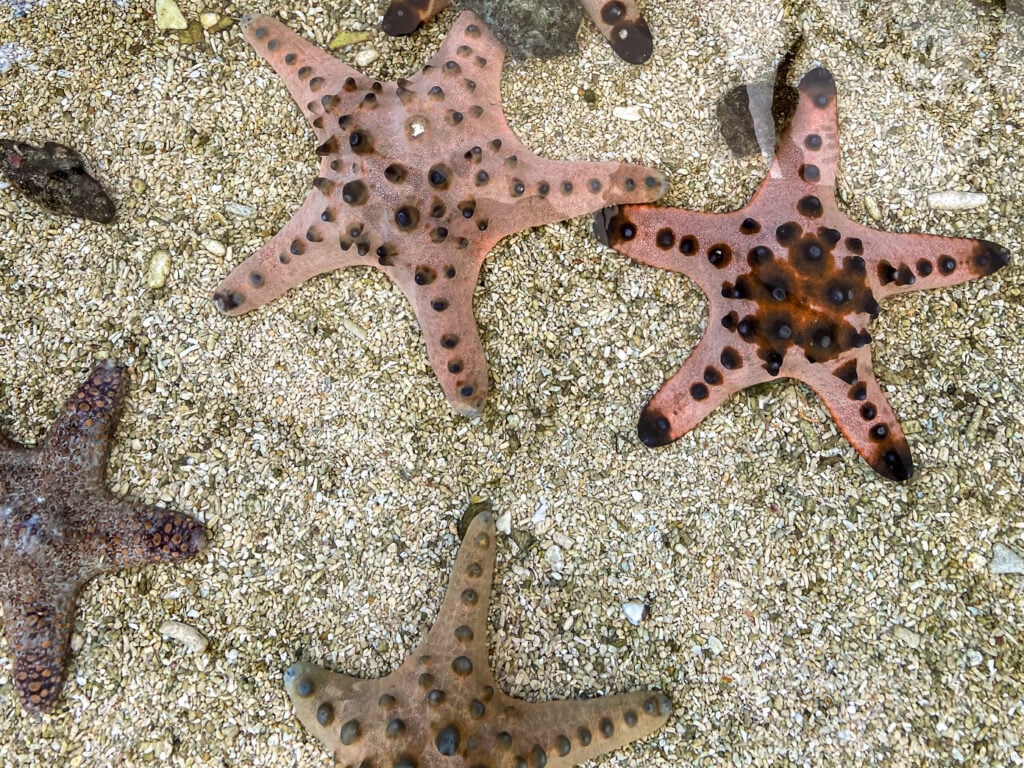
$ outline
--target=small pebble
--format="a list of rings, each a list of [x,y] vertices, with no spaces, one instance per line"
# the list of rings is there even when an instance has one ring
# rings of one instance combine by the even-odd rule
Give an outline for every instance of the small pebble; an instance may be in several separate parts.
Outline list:
[[[143,193],[147,190],[148,186],[144,180],[140,178],[134,178],[131,182],[131,188],[135,194],[139,195]]]
[[[641,115],[638,106],[618,106],[613,109],[612,115],[619,119],[633,122],[641,120]]]
[[[171,254],[165,250],[158,250],[153,253],[150,259],[146,274],[146,282],[149,288],[155,290],[162,288],[165,284],[171,268]]]
[[[646,604],[634,601],[630,601],[622,604],[622,609],[628,621],[634,625],[638,625],[643,621],[650,617],[650,609]]]
[[[205,239],[201,241],[202,247],[211,254],[221,257],[226,255],[226,245],[215,239]]]
[[[993,547],[992,554],[992,558],[989,564],[989,569],[992,574],[1024,574],[1024,557],[1013,549],[1002,544],[997,543]]]
[[[716,636],[710,636],[707,643],[707,647],[712,656],[718,656],[724,649],[724,645]]]
[[[929,207],[936,210],[946,210],[953,211],[968,210],[986,205],[989,197],[984,193],[953,191],[944,191],[929,194],[927,200]]]
[[[876,201],[871,196],[865,196],[863,200],[864,206],[868,214],[873,220],[878,221],[882,220],[882,213]]]
[[[976,650],[971,649],[966,652],[966,659],[969,666],[974,667],[978,666],[982,663],[984,658],[982,654]]]
[[[195,654],[202,654],[207,648],[210,641],[197,629],[190,625],[173,620],[168,620],[163,622],[160,628],[161,635],[179,642]]]
[[[371,64],[379,58],[379,53],[373,48],[362,50],[355,54],[354,59],[357,66],[361,67],[365,67]]]
[[[211,11],[201,12],[199,19],[200,23],[204,29],[208,30],[215,26],[221,19],[220,14]]]
[[[560,572],[563,568],[564,561],[561,548],[557,544],[553,544],[545,551],[545,559],[555,572]]]
[[[499,514],[496,519],[496,530],[508,536],[511,532],[511,513],[507,509]]]
[[[182,30],[186,29],[188,25],[178,6],[174,0],[156,0],[156,22],[158,29],[163,31],[172,30]]]
[[[902,626],[898,625],[893,628],[893,636],[904,645],[917,650],[921,644],[921,636],[917,633]]]
[[[256,214],[256,209],[252,206],[242,203],[233,201],[229,201],[224,205],[224,209],[227,213],[240,218],[253,218]]]

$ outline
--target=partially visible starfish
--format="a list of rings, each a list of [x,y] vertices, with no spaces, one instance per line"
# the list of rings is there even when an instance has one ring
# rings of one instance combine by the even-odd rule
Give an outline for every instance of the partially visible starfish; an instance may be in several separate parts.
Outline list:
[[[98,364],[70,399],[40,445],[30,449],[0,435],[0,595],[6,634],[13,659],[15,689],[25,709],[42,712],[53,708],[62,688],[77,594],[84,583],[103,573],[140,565],[181,560],[200,552],[206,545],[206,531],[199,522],[183,514],[114,497],[106,488],[104,479],[112,434],[125,390],[124,368],[109,360]]]
[[[397,768],[467,768],[486,765],[495,768],[557,768],[575,765],[647,736],[665,724],[672,708],[668,698],[656,692],[639,692],[581,700],[564,700],[533,703],[509,697],[499,689],[488,660],[487,615],[495,561],[495,523],[491,512],[481,512],[468,526],[437,621],[418,647],[399,668],[383,679],[362,680],[304,663],[294,665],[285,672],[285,686],[300,721],[333,752],[337,766],[393,766]]]
[[[715,214],[645,206],[606,209],[594,224],[598,237],[635,261],[689,275],[709,297],[710,315],[705,336],[681,368],[642,410],[638,437],[650,447],[666,445],[687,433],[735,391],[782,376],[796,378],[811,387],[824,402],[842,433],[878,474],[902,482],[914,473],[905,434],[873,374],[868,322],[879,314],[878,301],[899,293],[954,285],[992,273],[1008,263],[1009,251],[994,242],[919,234],[896,234],[870,229],[847,218],[836,205],[835,179],[839,150],[835,81],[827,70],[817,67],[802,79],[796,115],[782,137],[770,171],[749,203],[738,212]]]
[[[586,13],[620,58],[630,63],[641,64],[647,61],[653,53],[653,36],[647,23],[641,14],[635,0],[577,0]],[[452,0],[392,0],[384,16],[382,27],[386,33],[393,36],[410,34],[424,22],[451,5]]]
[[[258,17],[242,20],[245,36],[281,76],[321,143],[316,151],[323,159],[312,193],[284,228],[220,284],[213,297],[220,310],[232,315],[252,311],[313,276],[343,267],[362,265],[380,269],[398,285],[411,302],[425,337],[430,359],[448,399],[459,413],[474,417],[482,406],[488,387],[487,368],[472,309],[472,296],[484,257],[507,234],[591,212],[611,203],[656,200],[665,190],[664,178],[654,169],[614,162],[586,163],[540,159],[518,141],[505,122],[499,99],[503,49],[472,13],[462,13],[438,53],[418,74],[388,85],[368,79],[271,18]]]

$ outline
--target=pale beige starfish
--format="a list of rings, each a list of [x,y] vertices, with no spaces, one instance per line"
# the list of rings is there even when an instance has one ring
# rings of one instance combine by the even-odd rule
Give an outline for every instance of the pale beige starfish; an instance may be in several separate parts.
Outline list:
[[[385,766],[393,768],[567,768],[645,737],[664,725],[673,708],[666,696],[656,692],[638,692],[580,700],[563,700],[534,703],[512,698],[500,690],[488,663],[487,615],[495,561],[495,526],[492,513],[484,511],[473,520],[465,535],[438,618],[421,643],[398,669],[382,679],[362,680],[305,663],[295,664],[285,674],[285,685],[299,719],[334,755],[337,766]]]

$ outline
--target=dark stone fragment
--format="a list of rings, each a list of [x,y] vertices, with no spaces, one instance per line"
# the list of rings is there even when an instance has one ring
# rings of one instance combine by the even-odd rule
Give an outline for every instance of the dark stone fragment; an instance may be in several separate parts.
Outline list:
[[[471,10],[481,17],[507,49],[512,58],[521,59],[529,57],[548,58],[577,51],[576,37],[582,15],[580,7],[575,0],[461,0],[459,7]]]
[[[111,223],[116,215],[114,203],[98,181],[87,171],[85,158],[75,149],[53,142],[46,142],[42,147],[0,138],[0,171],[15,188],[35,203],[57,214],[85,218],[102,223]]]

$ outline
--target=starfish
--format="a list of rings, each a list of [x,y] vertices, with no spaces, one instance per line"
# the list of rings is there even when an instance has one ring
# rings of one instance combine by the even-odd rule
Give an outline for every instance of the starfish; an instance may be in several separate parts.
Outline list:
[[[255,309],[315,275],[348,266],[372,266],[385,272],[410,300],[424,334],[431,363],[453,408],[464,416],[477,416],[488,389],[487,368],[472,308],[472,296],[483,259],[498,240],[510,233],[587,213],[616,202],[646,202],[664,193],[665,179],[654,169],[614,162],[586,163],[545,160],[533,154],[510,132],[500,108],[500,88],[503,48],[471,12],[464,12],[438,52],[420,72],[390,85],[368,79],[271,18],[259,16],[242,20],[245,36],[280,75],[320,141],[321,170],[306,201],[280,232],[232,272],[215,291],[214,301],[223,312],[236,315]]]
[[[83,584],[100,574],[143,564],[183,560],[206,548],[206,529],[191,517],[161,508],[134,503],[109,494],[104,479],[111,439],[125,391],[124,368],[110,360],[98,364],[66,404],[40,445],[29,449],[0,435],[0,593],[7,639],[14,659],[14,687],[26,711],[46,711],[53,708],[62,688],[77,595]]]
[[[653,53],[653,36],[635,1],[631,0],[577,0],[586,13],[620,58],[630,63],[641,64],[647,61]],[[393,36],[410,34],[424,22],[451,5],[452,0],[392,0],[383,18],[382,27],[386,33]]]
[[[438,619],[423,641],[399,668],[383,679],[362,680],[301,662],[287,669],[284,682],[299,720],[331,751],[338,766],[394,766],[398,768],[464,768],[487,765],[496,768],[572,766],[647,736],[665,724],[673,706],[665,696],[656,692],[638,692],[581,700],[564,700],[533,703],[508,697],[499,688],[488,663],[487,614],[495,560],[495,525],[492,513],[484,511],[471,521],[460,549]]]
[[[910,291],[950,286],[993,273],[1009,262],[1009,252],[991,241],[918,234],[897,234],[870,229],[845,217],[836,204],[835,181],[839,150],[836,85],[829,71],[816,67],[799,84],[799,101],[793,121],[782,137],[768,174],[751,200],[741,211],[719,214],[644,206],[605,209],[596,219],[597,237],[638,262],[685,274],[695,281],[708,297],[710,316],[704,337],[678,371],[644,407],[638,426],[639,439],[650,447],[663,446],[685,435],[734,392],[779,377],[793,377],[809,386],[822,399],[842,433],[877,473],[900,482],[913,476],[912,457],[902,429],[873,373],[868,322],[879,314],[879,300]]]

